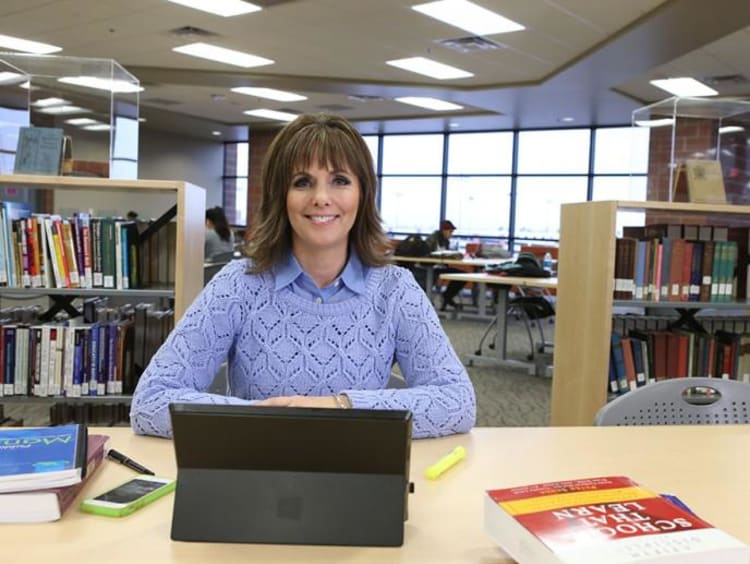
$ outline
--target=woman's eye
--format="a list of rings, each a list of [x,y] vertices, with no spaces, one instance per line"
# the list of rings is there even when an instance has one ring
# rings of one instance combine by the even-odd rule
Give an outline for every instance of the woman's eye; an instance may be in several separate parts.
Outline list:
[[[334,178],[334,182],[336,185],[347,186],[351,184],[351,180],[347,177],[343,176],[337,176]]]
[[[294,188],[301,188],[308,187],[311,185],[310,180],[308,177],[300,177],[296,179],[295,178],[292,184]]]

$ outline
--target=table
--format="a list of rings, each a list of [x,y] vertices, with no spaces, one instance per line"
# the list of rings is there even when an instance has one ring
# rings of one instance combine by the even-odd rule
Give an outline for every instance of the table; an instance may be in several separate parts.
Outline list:
[[[557,289],[557,278],[542,278],[503,276],[485,273],[470,273],[462,274],[452,273],[440,275],[441,280],[456,280],[476,283],[479,287],[480,296],[485,297],[486,285],[492,285],[498,288],[497,303],[495,307],[496,313],[496,326],[497,336],[495,349],[496,357],[492,359],[478,355],[466,355],[466,363],[470,364],[475,361],[489,361],[497,365],[530,366],[525,362],[507,358],[507,318],[508,296],[511,287]],[[478,304],[480,317],[486,315],[486,305],[484,299],[479,299]],[[537,374],[545,372],[547,368],[536,362],[534,368]]]
[[[483,531],[483,494],[485,490],[546,481],[613,475],[626,475],[659,492],[676,494],[702,518],[750,544],[750,520],[746,517],[750,501],[750,481],[746,478],[750,460],[750,426],[672,426],[664,427],[599,427],[477,428],[468,434],[412,442],[411,478],[415,483],[415,493],[410,496],[404,547],[396,548],[263,545],[172,542],[169,538],[173,495],[157,501],[126,518],[110,518],[86,514],[72,508],[58,523],[0,526],[0,543],[7,561],[29,564],[49,564],[53,562],[84,564],[128,564],[143,562],[203,564],[210,561],[226,564],[306,562],[389,563],[444,563],[509,564],[513,562]],[[112,446],[163,476],[175,476],[175,465],[171,440],[136,436],[127,428],[91,428],[91,432],[110,434]],[[130,470],[107,460],[85,488],[79,500],[101,492],[134,476]],[[433,483],[422,478],[423,469],[458,445],[465,446],[468,457]]]
[[[434,268],[438,265],[444,265],[456,267],[470,267],[475,271],[482,270],[490,265],[496,265],[509,259],[487,258],[478,258],[466,257],[458,259],[447,258],[436,256],[414,257],[409,257],[394,255],[390,258],[395,262],[418,264],[424,266],[426,275],[425,278],[425,291],[429,297],[434,283]]]

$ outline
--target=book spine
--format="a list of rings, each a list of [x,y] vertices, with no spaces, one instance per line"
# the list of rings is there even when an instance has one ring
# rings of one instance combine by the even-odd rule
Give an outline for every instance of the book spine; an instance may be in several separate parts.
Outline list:
[[[5,355],[4,362],[4,396],[12,396],[14,393],[15,367],[16,337],[16,327],[13,325],[4,325],[4,332]]]

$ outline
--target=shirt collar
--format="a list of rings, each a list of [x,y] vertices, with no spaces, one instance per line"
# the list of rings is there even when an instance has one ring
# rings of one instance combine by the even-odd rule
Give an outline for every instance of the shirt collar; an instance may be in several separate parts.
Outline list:
[[[350,250],[349,257],[344,269],[338,279],[352,291],[359,294],[365,293],[366,285],[366,280],[367,270],[352,247]],[[275,264],[272,270],[275,280],[274,290],[277,291],[293,283],[303,274],[307,275],[302,268],[293,253],[289,252],[286,257]]]

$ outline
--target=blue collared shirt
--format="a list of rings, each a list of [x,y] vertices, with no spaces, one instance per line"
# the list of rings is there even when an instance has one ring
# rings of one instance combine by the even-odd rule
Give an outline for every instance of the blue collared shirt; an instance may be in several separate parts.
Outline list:
[[[320,289],[309,274],[304,271],[294,255],[290,252],[286,260],[276,264],[273,269],[275,280],[275,291],[289,287],[294,294],[318,303],[339,303],[356,295],[364,293],[368,268],[362,264],[353,248],[349,254],[349,258],[343,271],[332,283]]]

